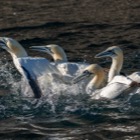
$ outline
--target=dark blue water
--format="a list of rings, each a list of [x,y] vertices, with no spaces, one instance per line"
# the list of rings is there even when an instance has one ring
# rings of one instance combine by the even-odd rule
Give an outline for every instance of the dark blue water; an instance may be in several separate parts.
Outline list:
[[[121,98],[111,101],[90,101],[86,98],[82,99],[76,96],[75,97],[69,96],[63,96],[58,99],[51,102],[47,102],[45,98],[39,100],[28,98],[23,98],[13,95],[1,97],[0,102],[0,120],[1,118],[0,125],[0,137],[3,139],[13,138],[18,139],[38,139],[40,140],[46,138],[53,140],[58,139],[67,139],[65,140],[74,139],[78,140],[83,139],[90,139],[94,138],[99,139],[134,139],[139,138],[139,128],[140,116],[139,118],[140,113],[139,109],[140,103],[140,96],[136,95],[128,99]]]
[[[0,139],[7,140],[19,139],[22,140],[60,140],[107,140],[140,140],[140,108],[140,95],[123,95],[115,100],[109,101],[95,101],[88,98],[88,96],[79,93],[75,95],[66,93],[62,95],[56,95],[48,96],[38,99],[23,97],[20,88],[20,83],[21,77],[11,65],[3,60],[3,63],[1,60],[0,77],[0,93],[6,95],[0,97]]]

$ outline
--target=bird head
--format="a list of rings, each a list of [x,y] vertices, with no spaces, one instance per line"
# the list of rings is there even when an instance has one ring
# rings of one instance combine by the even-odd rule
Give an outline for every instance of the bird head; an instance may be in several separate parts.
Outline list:
[[[27,53],[23,47],[15,40],[11,38],[5,37],[0,37],[0,47],[4,49],[8,52],[13,56],[20,58],[21,57],[27,57],[28,56]]]
[[[34,50],[47,53],[52,56],[55,62],[67,62],[67,57],[63,49],[61,49],[63,48],[58,45],[54,44],[49,44],[51,45],[39,46],[33,46],[29,48],[32,50]]]
[[[123,54],[122,49],[121,51],[120,47],[116,46],[113,46],[106,49],[106,50],[96,55],[95,54],[95,58],[109,57],[113,58],[118,57]]]
[[[75,84],[81,81],[81,80],[85,80],[84,79],[89,77],[92,76],[96,75],[102,72],[103,73],[104,72],[102,67],[97,64],[93,64],[89,65],[87,68],[86,67],[82,73],[73,79],[72,83]]]

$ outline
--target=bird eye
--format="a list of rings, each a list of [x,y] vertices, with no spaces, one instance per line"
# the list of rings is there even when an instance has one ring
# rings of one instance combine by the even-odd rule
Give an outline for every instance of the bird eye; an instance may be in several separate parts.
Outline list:
[[[93,74],[87,70],[86,70],[82,73],[85,74],[89,74],[87,75]]]
[[[115,51],[113,50],[108,50],[108,53],[111,53],[112,55],[116,55]]]
[[[108,50],[109,53],[114,53],[113,50]]]
[[[82,72],[84,73],[88,73],[90,71],[86,70],[84,71]]]
[[[47,49],[51,54],[55,54],[54,53],[51,48],[47,47]]]

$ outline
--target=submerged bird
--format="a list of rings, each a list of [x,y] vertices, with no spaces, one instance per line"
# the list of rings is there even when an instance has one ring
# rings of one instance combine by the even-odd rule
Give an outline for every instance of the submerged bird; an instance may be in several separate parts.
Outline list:
[[[123,52],[120,47],[116,46],[113,46],[106,49],[106,50],[96,55],[95,58],[110,57],[112,58],[112,62],[111,67],[109,71],[108,78],[108,82],[110,82],[113,78],[114,76],[119,75],[120,75],[121,70],[123,65],[123,60],[124,62],[123,57]],[[140,72],[136,72],[132,73],[133,74],[126,76],[131,79],[132,79],[132,80],[137,82],[140,83]]]
[[[47,72],[58,72],[57,69],[56,70],[54,66],[52,69],[52,66],[48,60],[44,58],[37,58],[29,57],[27,53],[23,47],[15,40],[11,38],[4,37],[0,37],[0,47],[4,49],[11,54],[12,58],[13,58],[13,62],[15,66],[22,76],[26,78],[27,79],[30,86],[34,94],[35,98],[40,98],[42,93],[40,88],[37,82],[37,78]]]
[[[73,79],[72,83],[74,84],[80,81],[85,79],[90,76],[92,76],[94,75],[93,79],[89,82],[86,88],[86,93],[90,95],[92,99],[113,99],[117,97],[123,92],[129,89],[134,86],[138,86],[131,79],[125,76],[121,76],[119,75],[114,77],[111,82],[109,82],[106,86],[106,75],[103,68],[97,64],[93,64],[89,66],[80,74],[80,75]]]
[[[64,51],[61,46],[54,44],[50,44],[52,45],[38,46],[34,46],[30,47],[32,51],[33,50],[44,52],[49,54],[53,57],[54,61],[54,63],[53,63],[59,70],[62,74],[63,75],[74,76],[76,75],[89,65],[90,64],[84,63],[80,63],[68,62],[67,57]]]

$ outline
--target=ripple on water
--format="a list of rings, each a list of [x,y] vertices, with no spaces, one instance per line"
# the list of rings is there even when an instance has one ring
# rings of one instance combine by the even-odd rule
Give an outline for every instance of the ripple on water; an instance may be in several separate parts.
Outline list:
[[[99,140],[112,139],[117,140],[132,139],[139,140],[140,120],[139,116],[140,114],[139,108],[140,104],[140,96],[138,94],[119,98],[111,101],[92,101],[84,94],[79,93],[75,94],[69,94],[75,90],[73,89],[68,91],[67,93],[64,87],[64,93],[58,94],[58,89],[56,88],[57,92],[53,94],[54,93],[48,93],[48,95],[40,99],[36,99],[24,97],[21,96],[20,84],[20,77],[13,76],[12,72],[9,74],[9,65],[5,65],[0,68],[0,77],[6,81],[0,80],[0,93],[7,95],[0,97],[0,138],[5,140],[13,138],[14,139],[19,139],[23,140],[32,139],[42,140],[46,139],[53,140],[90,140],[94,139]],[[14,71],[12,68],[10,71]]]

